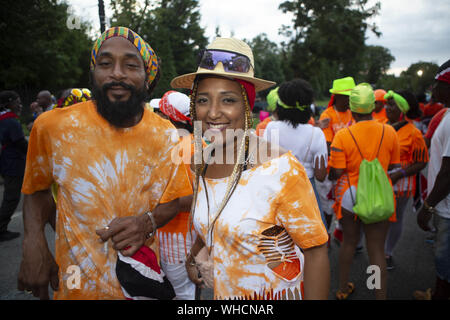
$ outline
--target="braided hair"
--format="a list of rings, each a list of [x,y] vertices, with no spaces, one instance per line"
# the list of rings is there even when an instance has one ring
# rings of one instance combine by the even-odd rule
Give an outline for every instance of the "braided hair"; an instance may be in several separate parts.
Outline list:
[[[204,181],[204,179],[206,172],[206,167],[202,145],[202,137],[201,126],[195,125],[195,122],[198,121],[195,106],[195,101],[197,96],[198,82],[206,77],[197,77],[194,81],[193,88],[190,97],[190,112],[194,126],[194,186],[193,184],[194,191],[189,220],[189,231],[191,229],[194,218],[196,204],[198,196],[198,190],[200,178]],[[240,86],[245,108],[245,130],[244,137],[238,150],[238,158],[236,162],[231,175],[231,179],[228,185],[225,196],[220,206],[218,211],[214,217],[212,222],[208,227],[208,232],[212,238],[214,227],[216,222],[237,186],[240,180],[245,165],[243,155],[248,153],[249,147],[249,140],[248,131],[252,126],[252,120],[250,108],[246,91],[242,84],[239,83]],[[208,195],[206,187],[205,189],[206,197],[209,202]],[[208,217],[208,224],[209,222],[209,215]]]

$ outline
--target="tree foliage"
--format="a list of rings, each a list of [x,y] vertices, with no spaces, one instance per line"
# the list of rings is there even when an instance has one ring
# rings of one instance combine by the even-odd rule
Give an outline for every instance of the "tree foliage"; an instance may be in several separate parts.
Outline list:
[[[301,77],[310,81],[315,87],[319,94],[326,95],[333,80],[340,77],[352,76],[356,79],[360,78],[360,71],[363,65],[364,56],[366,52],[365,41],[366,30],[371,30],[379,37],[380,33],[375,24],[369,24],[368,20],[377,14],[380,7],[379,3],[372,7],[367,7],[367,0],[293,0],[281,3],[279,7],[284,13],[290,12],[294,15],[293,24],[289,26],[284,26],[282,32],[291,39],[285,49],[288,67],[288,77]]]
[[[377,87],[389,89],[396,91],[409,90],[415,94],[419,94],[431,91],[430,87],[434,81],[435,76],[439,67],[436,63],[419,61],[419,62],[411,64],[408,69],[400,73],[398,77],[391,75],[385,75],[381,77],[377,83]]]
[[[79,28],[69,29],[67,23],[69,16],[67,3],[54,0],[36,0],[8,1],[0,0],[1,8],[9,8],[0,12],[0,31],[2,35],[0,39],[1,53],[0,67],[2,74],[0,81],[0,89],[13,89],[31,97],[39,90],[47,89],[54,93],[67,87],[88,85],[88,72],[90,53],[92,42],[88,35],[89,26],[81,22]]]
[[[265,79],[276,82],[279,86],[285,79],[282,66],[283,62],[281,58],[281,52],[276,43],[270,41],[265,33],[261,33],[251,40],[247,42],[252,49],[254,55],[255,67],[254,65],[255,73],[255,77]],[[264,98],[270,90],[270,89],[260,93],[260,96]]]
[[[208,42],[200,25],[200,17],[198,1],[192,0],[175,0],[141,1],[115,0],[110,2],[113,13],[112,25],[119,26],[119,25],[128,27],[140,34],[151,46],[161,60],[162,71],[160,80],[152,96],[158,97],[162,96],[166,91],[171,90],[170,81],[178,75],[195,71],[197,62],[197,57],[199,50],[205,47]]]

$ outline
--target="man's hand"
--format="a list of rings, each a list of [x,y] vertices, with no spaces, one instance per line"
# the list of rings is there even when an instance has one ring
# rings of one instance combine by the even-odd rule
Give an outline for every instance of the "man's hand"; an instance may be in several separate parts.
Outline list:
[[[330,120],[329,118],[325,118],[325,119],[320,120],[317,122],[317,126],[321,129],[324,129],[329,127]]]
[[[430,231],[429,222],[431,220],[432,214],[431,212],[425,209],[424,205],[423,204],[419,211],[417,215],[417,222],[420,228],[425,231]]]
[[[101,240],[104,241],[112,240],[114,249],[121,252],[124,256],[133,256],[145,242],[149,233],[151,232],[153,227],[150,219],[147,214],[143,214],[143,215],[118,218],[113,219],[107,228],[96,230],[96,234],[99,235]]]
[[[59,269],[52,254],[49,249],[44,231],[45,225],[52,219],[50,218],[55,212],[55,206],[50,189],[34,192],[33,194],[24,196],[23,208],[24,236],[22,247],[22,260],[18,276],[18,290],[22,291],[26,290],[32,292],[34,296],[43,299],[49,299],[48,288],[49,282],[54,291],[59,290],[58,269]]]
[[[48,248],[47,243],[43,244],[41,240],[32,239],[27,241],[25,238],[23,248],[23,257],[18,276],[18,291],[31,291],[34,296],[39,298],[42,300],[49,300],[48,285],[50,284],[53,290],[57,291],[59,289],[58,268],[54,258]]]

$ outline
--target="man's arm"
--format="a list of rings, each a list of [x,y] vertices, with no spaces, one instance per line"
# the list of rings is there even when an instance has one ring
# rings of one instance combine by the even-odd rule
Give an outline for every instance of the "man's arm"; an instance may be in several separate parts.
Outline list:
[[[111,238],[115,250],[120,251],[125,256],[133,256],[145,242],[149,233],[153,232],[153,224],[148,214],[146,213],[139,214],[139,215],[113,219],[107,228],[96,230],[97,235],[99,235],[102,241],[106,241]],[[178,214],[179,210],[179,199],[176,199],[169,202],[157,205],[153,211],[153,215],[156,226],[156,228],[160,228],[166,224]]]
[[[392,181],[392,184],[395,184],[399,180],[405,177],[411,176],[416,174],[420,172],[425,167],[427,163],[423,162],[415,162],[406,167],[404,170],[397,170],[390,174],[390,177]]]
[[[24,237],[22,246],[23,252],[18,278],[18,290],[23,291],[23,290],[32,291],[33,295],[42,299],[49,299],[48,288],[49,282],[54,290],[58,290],[59,283],[58,276],[58,267],[52,254],[49,249],[45,235],[45,225],[54,217],[55,205],[50,190],[43,190],[24,196],[23,216],[24,224]]]
[[[446,197],[450,192],[450,157],[443,157],[441,167],[439,172],[436,178],[433,188],[429,194],[422,207],[418,213],[417,220],[419,227],[425,231],[429,231],[430,229],[428,225],[430,218],[431,220],[432,212],[425,207],[434,207]]]

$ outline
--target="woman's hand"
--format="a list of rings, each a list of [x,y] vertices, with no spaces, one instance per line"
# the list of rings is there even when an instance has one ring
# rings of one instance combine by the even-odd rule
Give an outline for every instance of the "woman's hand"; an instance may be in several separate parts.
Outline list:
[[[203,286],[203,281],[201,277],[198,269],[194,259],[191,253],[187,256],[187,258],[185,264],[188,276],[191,281],[195,284],[199,286]]]

